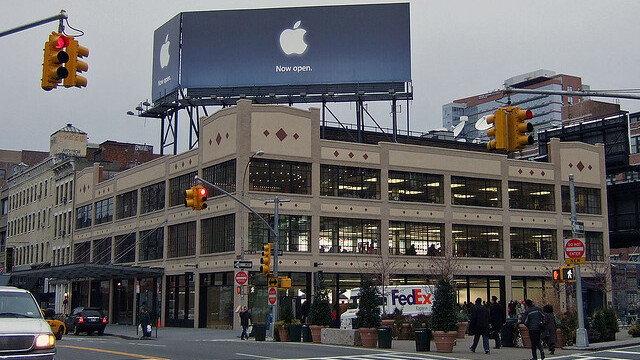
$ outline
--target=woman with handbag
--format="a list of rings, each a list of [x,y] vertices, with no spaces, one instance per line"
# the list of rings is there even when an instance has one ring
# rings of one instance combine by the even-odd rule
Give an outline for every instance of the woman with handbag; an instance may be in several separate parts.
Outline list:
[[[547,304],[543,306],[543,312],[545,317],[546,323],[545,328],[546,326],[546,337],[543,339],[547,346],[551,355],[553,355],[555,351],[555,344],[557,341],[557,334],[556,330],[557,328],[554,314],[552,305]]]

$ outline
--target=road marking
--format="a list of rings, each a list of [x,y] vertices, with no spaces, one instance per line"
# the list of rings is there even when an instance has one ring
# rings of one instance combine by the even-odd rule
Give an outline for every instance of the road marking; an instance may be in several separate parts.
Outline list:
[[[608,350],[609,352],[625,354],[630,354],[637,355],[640,353],[631,351],[615,350]]]
[[[240,353],[236,353],[236,355],[245,356],[254,357],[264,359],[273,359],[272,357],[268,357],[256,355],[250,354]]]
[[[145,359],[164,360],[169,360],[171,359],[156,357],[150,357],[146,355],[142,355],[123,352],[108,350],[92,348],[76,346],[66,345],[58,345],[58,347],[68,348],[75,349],[91,351],[121,355],[131,356],[133,357]]]
[[[372,360],[385,359],[408,360],[459,360],[459,358],[448,357],[435,355],[401,352],[379,352],[371,354],[343,355],[327,357],[315,357],[295,359],[296,360]]]

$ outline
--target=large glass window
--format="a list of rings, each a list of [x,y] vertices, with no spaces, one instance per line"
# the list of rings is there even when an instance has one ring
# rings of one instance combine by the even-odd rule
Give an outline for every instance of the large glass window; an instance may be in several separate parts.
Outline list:
[[[503,244],[502,227],[475,225],[464,225],[454,224],[452,228],[454,247],[454,255],[462,257],[503,258]]]
[[[420,223],[414,222],[390,221],[389,226],[389,250],[391,254],[398,255],[418,255],[439,256],[443,254],[444,240],[444,224],[438,224]]]
[[[250,171],[249,176],[250,190],[299,194],[311,194],[311,164],[307,163],[272,160],[255,159],[249,165]]]
[[[530,183],[526,182],[508,181],[509,207],[513,209],[542,210],[540,211],[555,211],[554,201],[555,197],[553,184]]]
[[[136,237],[136,233],[128,233],[130,234],[116,236],[114,241],[115,247],[114,263],[129,263],[135,261]]]
[[[234,251],[235,229],[235,218],[234,214],[226,215],[202,220],[202,236],[201,253],[204,254]]]
[[[370,199],[380,199],[380,169],[374,169],[355,167],[349,167],[333,165],[321,165],[321,196],[334,196],[351,198]]]
[[[186,197],[185,191],[193,186],[197,172],[193,172],[186,174],[173,178],[169,180],[169,207],[180,205],[184,205]]]
[[[85,242],[79,243],[74,244],[74,263],[88,263],[90,260],[90,254],[91,244],[90,240]]]
[[[411,172],[389,171],[388,188],[389,186],[389,200],[408,201],[414,202],[435,203],[442,204],[444,201],[444,195],[443,175],[435,175]]]
[[[134,216],[137,214],[137,189],[129,192],[122,194],[116,196],[116,219],[121,219]]]
[[[203,169],[203,178],[219,187],[224,189],[228,192],[236,192],[236,160],[233,159],[228,161]],[[210,197],[220,195],[223,193],[214,188]]]
[[[93,241],[93,255],[92,262],[99,264],[107,264],[111,263],[111,240],[110,236],[109,238],[98,239]]]
[[[515,259],[538,259],[553,260],[557,259],[556,248],[557,250],[556,234],[556,230],[546,229],[522,228],[512,227],[510,233],[511,257]]]
[[[457,205],[481,206],[488,207],[501,207],[501,180],[473,178],[465,177],[451,176],[451,188],[452,204]]]
[[[593,188],[579,187],[575,186],[576,213],[595,214],[601,214],[601,193],[600,189]],[[562,212],[571,212],[570,187],[563,185],[561,189],[562,203]]]
[[[143,214],[154,211],[164,209],[165,205],[165,182],[162,182],[141,188],[141,213]]]
[[[155,229],[143,231],[140,232],[139,249],[139,261],[154,260],[163,258],[164,242],[164,227],[160,227]]]
[[[310,251],[311,224],[311,217],[307,216],[285,215],[279,215],[279,244],[278,249],[287,252],[306,252]],[[249,249],[258,251],[263,249],[263,245],[275,241],[274,235],[266,224],[253,214],[249,215]],[[268,222],[272,228],[274,225],[274,219],[273,215],[261,214],[262,218]]]
[[[168,257],[170,258],[195,255],[196,239],[196,221],[170,226],[168,229],[169,234],[168,249]]]
[[[319,242],[320,252],[347,253],[378,253],[380,236],[380,220],[362,219],[336,218],[329,217],[320,217],[320,237]]]
[[[93,208],[92,204],[91,204],[76,208],[76,229],[79,229],[89,227],[92,225],[92,208]]]
[[[95,223],[96,225],[113,221],[113,213],[114,209],[113,198],[110,198],[95,202]]]

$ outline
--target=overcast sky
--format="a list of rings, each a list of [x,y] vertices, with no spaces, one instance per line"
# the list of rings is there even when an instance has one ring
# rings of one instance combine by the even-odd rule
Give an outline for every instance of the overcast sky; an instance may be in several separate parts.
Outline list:
[[[411,44],[414,99],[410,105],[410,130],[422,132],[442,126],[441,113],[442,105],[457,99],[499,89],[506,78],[540,69],[546,69],[579,77],[594,90],[640,88],[640,67],[638,63],[640,48],[640,1],[545,0],[529,1],[452,1],[411,0]],[[90,50],[87,88],[81,89],[60,88],[47,92],[40,88],[43,45],[50,32],[58,29],[55,22],[0,38],[2,44],[0,102],[0,149],[49,151],[49,135],[70,123],[89,134],[89,142],[100,143],[107,140],[151,144],[157,154],[160,149],[160,121],[125,115],[140,102],[151,98],[152,47],[154,30],[181,11],[347,4],[365,3],[361,1],[275,0],[155,1],[65,1],[24,0],[6,2],[0,14],[1,30],[6,30],[57,14],[62,8],[68,12],[70,25],[86,32],[78,41]],[[383,127],[390,127],[389,104],[370,105],[370,110]],[[188,149],[188,119],[181,114],[179,152]],[[355,123],[348,106],[336,107],[343,122]],[[640,111],[640,101],[621,101],[622,109],[633,112]],[[406,110],[403,103],[400,128],[406,130]]]

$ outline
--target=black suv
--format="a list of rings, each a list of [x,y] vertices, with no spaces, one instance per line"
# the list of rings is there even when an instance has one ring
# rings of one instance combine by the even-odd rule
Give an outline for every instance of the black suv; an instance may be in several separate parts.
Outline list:
[[[103,335],[107,322],[107,320],[100,308],[82,307],[76,307],[66,319],[65,322],[67,333],[72,331],[76,336],[81,332],[85,332],[90,336],[95,330],[99,335]]]

